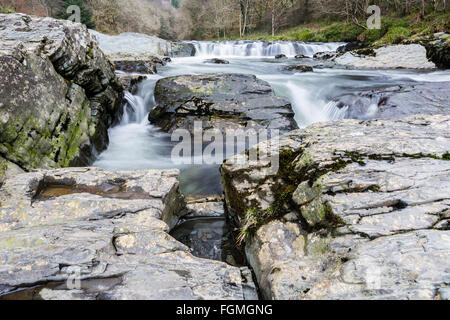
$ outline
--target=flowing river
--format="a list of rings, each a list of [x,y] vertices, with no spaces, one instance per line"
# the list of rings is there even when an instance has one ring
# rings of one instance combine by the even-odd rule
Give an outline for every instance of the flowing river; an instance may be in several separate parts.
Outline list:
[[[149,110],[154,107],[154,87],[159,78],[189,74],[228,73],[238,73],[253,74],[271,84],[277,95],[283,96],[290,100],[295,112],[295,119],[301,128],[316,122],[341,119],[346,117],[346,108],[338,108],[333,99],[342,95],[354,93],[365,90],[401,84],[424,82],[450,81],[450,71],[372,70],[368,71],[327,68],[312,59],[292,59],[297,53],[312,57],[313,53],[336,50],[341,44],[337,43],[323,44],[315,44],[280,42],[270,44],[259,42],[239,41],[241,42],[192,42],[196,47],[197,55],[189,58],[173,58],[171,63],[158,69],[158,75],[148,75],[148,79],[141,84],[136,95],[126,94],[128,104],[120,124],[110,129],[110,144],[108,149],[99,156],[98,161],[93,165],[110,170],[160,169],[177,167],[181,169],[180,186],[184,194],[198,194],[205,195],[222,193],[218,165],[212,166],[176,165],[172,163],[170,156],[173,145],[168,135],[149,123],[147,119]],[[315,65],[314,72],[296,73],[282,71],[282,67],[290,64]],[[208,64],[203,62],[210,58],[226,59],[231,64]],[[273,59],[276,54],[284,54],[291,59]],[[377,111],[370,108],[369,113]]]

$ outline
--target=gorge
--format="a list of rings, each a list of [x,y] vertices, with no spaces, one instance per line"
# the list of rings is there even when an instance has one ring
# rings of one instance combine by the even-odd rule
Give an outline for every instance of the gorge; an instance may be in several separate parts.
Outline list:
[[[418,44],[387,46],[381,54],[384,65],[369,69],[363,65],[375,57],[345,50],[346,43],[313,43],[278,41],[171,42],[140,34],[103,35],[73,23],[18,14],[0,15],[1,62],[0,93],[0,158],[5,174],[0,183],[0,299],[427,299],[446,299],[450,289],[450,166],[450,72],[428,60],[426,48]],[[261,158],[256,163],[237,161],[250,151],[236,150],[235,155],[219,154],[219,164],[173,164],[171,133],[178,127],[192,132],[195,120],[202,122],[204,130],[253,129],[280,130],[279,146],[273,147],[275,139],[248,146],[252,150],[268,146],[280,156],[279,170],[275,173],[268,172],[269,159]],[[66,282],[76,274],[82,280],[79,288],[69,288]],[[399,67],[407,59],[408,69]]]

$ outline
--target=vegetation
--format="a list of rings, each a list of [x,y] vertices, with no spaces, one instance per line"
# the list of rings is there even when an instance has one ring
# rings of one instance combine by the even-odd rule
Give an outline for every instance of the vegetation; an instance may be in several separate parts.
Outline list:
[[[69,19],[73,14],[74,13],[67,9],[72,6],[78,6],[80,9],[81,18],[80,22],[86,25],[87,27],[92,29],[95,28],[95,23],[92,19],[93,13],[92,15],[92,10],[88,7],[85,0],[65,0],[63,5],[61,9],[56,15],[56,17],[63,19]]]
[[[155,35],[170,39],[222,40],[227,39],[316,41],[321,42],[361,40],[370,43],[397,43],[411,36],[426,35],[441,31],[450,31],[450,11],[446,0],[441,0],[281,0],[131,0],[127,1],[115,0],[0,0],[0,6],[16,11],[43,16],[53,16],[66,17],[65,8],[71,4],[79,4],[82,9],[82,22],[91,27],[95,26],[98,31],[106,33],[137,32]],[[366,9],[373,4],[377,5],[381,8],[382,29],[369,30],[366,23],[369,16]]]
[[[14,10],[6,8],[3,8],[0,4],[0,13],[8,14],[13,13],[14,13]]]

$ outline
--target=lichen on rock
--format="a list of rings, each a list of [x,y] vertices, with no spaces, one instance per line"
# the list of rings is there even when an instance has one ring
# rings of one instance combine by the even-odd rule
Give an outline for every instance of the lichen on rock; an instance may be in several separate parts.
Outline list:
[[[0,15],[0,36],[3,40],[0,45],[0,155],[24,169],[49,168],[73,165],[87,165],[93,161],[95,152],[104,150],[108,144],[107,130],[113,123],[122,101],[122,88],[115,75],[113,66],[98,47],[97,43],[92,39],[85,26],[67,21],[27,16],[23,14]]]

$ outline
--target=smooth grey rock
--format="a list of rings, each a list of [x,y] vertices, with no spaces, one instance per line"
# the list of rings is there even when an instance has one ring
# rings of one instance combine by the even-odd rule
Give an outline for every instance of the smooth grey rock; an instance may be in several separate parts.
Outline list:
[[[391,119],[409,116],[416,114],[448,114],[450,111],[450,82],[433,82],[431,83],[422,83],[407,85],[401,85],[390,87],[370,90],[342,96],[335,99],[338,108],[345,108],[346,110],[344,118],[358,119],[365,120],[377,118]]]
[[[178,189],[178,170],[110,172],[95,168],[72,168],[21,174],[7,179],[0,190],[0,299],[78,299],[82,300],[113,299],[244,299],[240,269],[221,262],[202,259],[193,256],[188,247],[167,234],[178,221],[185,202]]]
[[[294,114],[291,105],[286,99],[276,96],[273,90],[267,82],[258,79],[253,75],[231,74],[210,74],[208,75],[186,75],[161,79],[157,82],[155,90],[155,98],[157,105],[149,114],[149,120],[153,123],[160,126],[163,130],[171,132],[179,128],[193,130],[194,121],[202,121],[203,128],[217,129],[223,132],[227,129],[249,128],[256,129],[278,129],[283,132],[298,128],[293,118]]]
[[[304,129],[293,131],[275,140],[265,142],[253,147],[265,150],[269,148],[280,155],[280,170],[270,170],[270,157],[263,158],[258,162],[244,162],[245,152],[225,161],[221,169],[224,185],[227,211],[248,236],[244,239],[247,258],[254,270],[264,298],[269,299],[435,299],[439,289],[450,280],[450,232],[447,225],[450,210],[450,115],[417,115],[405,119],[361,121],[352,120],[318,123]],[[286,215],[295,213],[301,220],[285,219]]]
[[[144,60],[156,56],[168,56],[171,50],[171,43],[163,39],[157,37],[144,34],[134,33],[123,33],[119,35],[106,35],[93,30],[88,30],[97,40],[101,49],[104,51],[107,56],[113,60]]]
[[[379,48],[374,50],[376,54],[373,56],[359,56],[352,52],[348,52],[343,55],[337,57],[333,60],[339,64],[360,69],[397,69],[401,68],[406,69],[435,69],[436,65],[428,60],[426,48],[421,45],[415,44],[401,45],[393,45]]]
[[[68,21],[49,18],[32,17],[24,14],[0,14],[0,111],[0,155],[24,169],[87,165],[95,159],[94,148],[98,153],[108,146],[108,127],[112,125],[121,105],[123,94],[122,88],[114,73],[114,69],[84,25]]]

